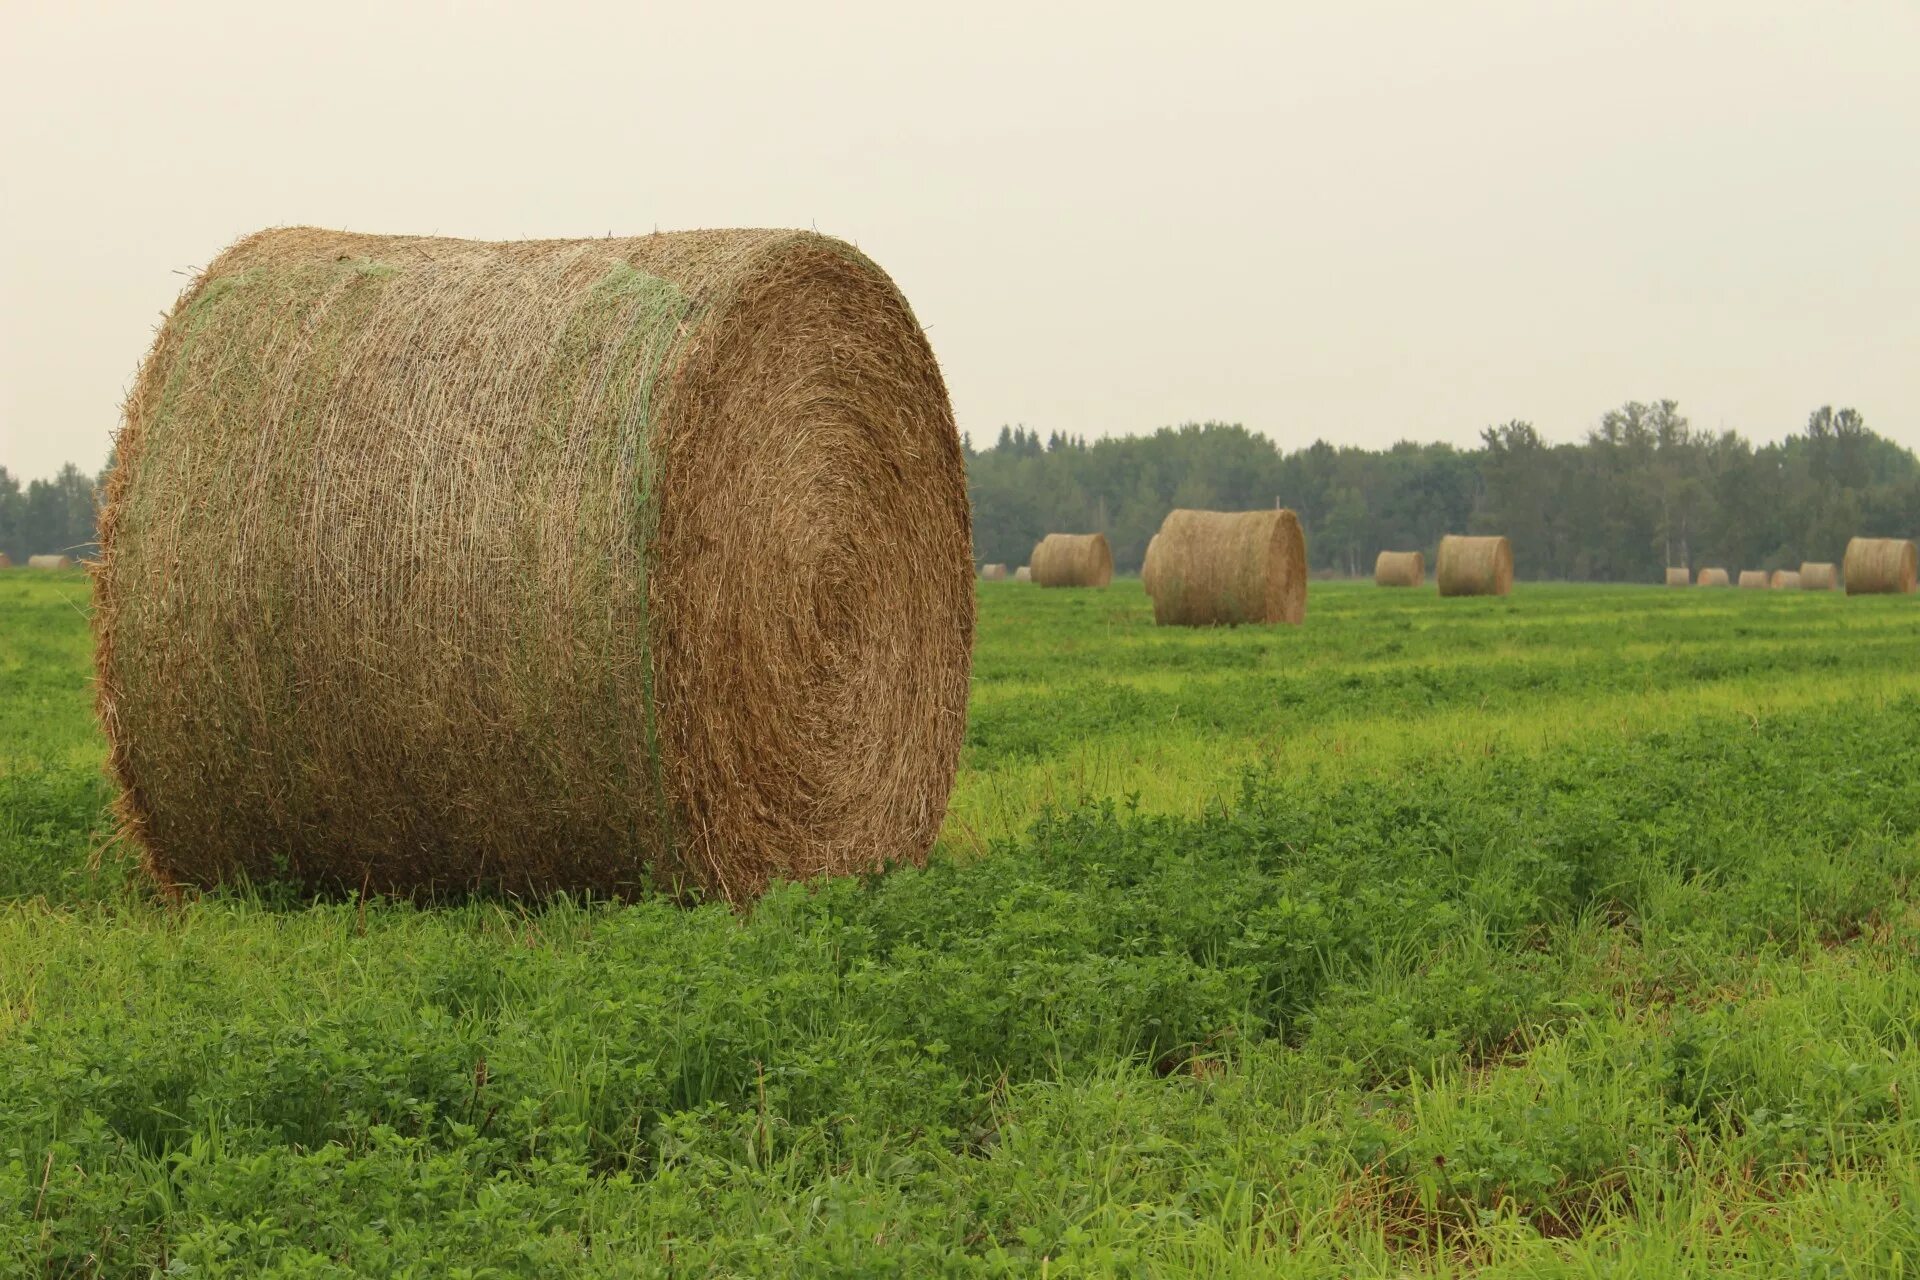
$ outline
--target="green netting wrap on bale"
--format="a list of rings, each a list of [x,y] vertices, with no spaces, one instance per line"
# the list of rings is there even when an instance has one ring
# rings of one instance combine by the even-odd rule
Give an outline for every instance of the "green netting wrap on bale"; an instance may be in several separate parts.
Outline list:
[[[1375,581],[1377,586],[1388,587],[1420,587],[1424,584],[1425,568],[1424,552],[1418,551],[1398,551],[1382,550],[1376,557]]]
[[[973,621],[969,511],[958,437],[937,365],[910,308],[880,268],[841,241],[792,231],[696,231],[635,238],[498,244],[297,229],[266,231],[231,247],[191,286],[163,328],[132,392],[102,516],[96,632],[100,706],[127,827],[163,884],[208,885],[243,875],[324,890],[628,892],[651,883],[746,899],[777,877],[802,878],[922,859],[942,820],[962,741]]]
[[[1306,605],[1307,563],[1304,536],[1294,511],[1283,509],[1233,513],[1180,509],[1172,510],[1148,545],[1142,577],[1153,603],[1156,624],[1197,626],[1303,622]]]
[[[1920,567],[1915,543],[1905,539],[1855,537],[1849,540],[1843,558],[1843,577],[1846,594],[1902,594],[1915,592],[1917,571]]]
[[[1447,535],[1442,538],[1437,555],[1436,578],[1439,596],[1508,595],[1513,580],[1513,562],[1509,540],[1504,536],[1475,536]]]
[[[1081,535],[1049,533],[1032,549],[1029,562],[1031,581],[1042,587],[1104,587],[1110,584],[1113,574],[1113,558],[1108,540],[1103,533]]]

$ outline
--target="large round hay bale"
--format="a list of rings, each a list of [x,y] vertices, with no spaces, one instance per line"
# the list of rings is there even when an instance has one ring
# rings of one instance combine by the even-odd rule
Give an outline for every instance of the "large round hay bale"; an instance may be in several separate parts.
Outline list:
[[[742,900],[770,882],[922,859],[942,821],[963,736],[973,624],[969,509],[959,439],[936,361],[908,305],[880,268],[843,242],[799,231],[696,231],[626,239],[500,243],[355,235],[298,227],[241,240],[192,284],[161,331],[130,398],[102,518],[96,633],[102,715],[128,826],[163,883],[210,884],[242,874],[322,890],[628,892],[650,882]]]
[[[1691,585],[1691,575],[1689,569],[1683,566],[1681,567],[1668,567],[1665,571],[1665,585],[1669,587],[1686,587]]]
[[[1769,585],[1769,576],[1766,571],[1758,570],[1742,570],[1738,576],[1738,587],[1744,589],[1766,589]]]
[[[1151,599],[1154,588],[1154,583],[1151,572],[1155,559],[1155,548],[1158,542],[1158,533],[1150,537],[1143,559],[1141,571],[1141,581],[1143,587]]]
[[[1508,595],[1512,584],[1513,564],[1509,540],[1503,536],[1471,536],[1447,535],[1442,538],[1437,559],[1436,574],[1439,596]]]
[[[42,554],[29,556],[28,567],[41,570],[63,570],[72,566],[73,562],[71,558],[63,554]]]
[[[1285,509],[1232,513],[1178,509],[1169,513],[1148,548],[1142,577],[1152,598],[1156,624],[1197,626],[1302,622],[1306,606],[1307,565],[1304,537],[1295,513]]]
[[[1103,532],[1083,535],[1052,533],[1045,536],[1034,548],[1030,556],[1031,581],[1042,587],[1104,587],[1110,584],[1113,574],[1113,558],[1109,542]]]
[[[1028,583],[1032,581],[1031,570],[1030,566],[1023,565],[1019,567],[1014,571],[1013,580],[1020,583]]]
[[[1725,587],[1730,585],[1730,579],[1727,569],[1714,567],[1700,569],[1696,579],[1696,586],[1703,587]]]
[[[1420,551],[1390,551],[1382,550],[1376,558],[1375,581],[1377,586],[1388,587],[1420,587],[1424,584],[1425,568],[1424,554]]]
[[[1798,590],[1800,586],[1799,574],[1796,570],[1774,570],[1769,577],[1768,586],[1774,590]]]
[[[1912,593],[1916,587],[1917,560],[1915,543],[1906,539],[1864,538],[1857,537],[1849,540],[1843,560],[1843,576],[1846,594]]]
[[[1802,590],[1832,591],[1839,585],[1839,573],[1837,568],[1832,562],[1803,562],[1799,570],[1799,584]]]
[[[1005,581],[1008,577],[1007,566],[1003,563],[988,563],[981,566],[979,576],[982,581]]]

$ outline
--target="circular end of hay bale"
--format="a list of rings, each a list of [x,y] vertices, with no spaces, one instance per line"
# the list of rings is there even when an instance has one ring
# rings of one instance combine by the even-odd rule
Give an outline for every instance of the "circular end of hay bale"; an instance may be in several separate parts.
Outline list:
[[[1849,541],[1844,557],[1842,573],[1847,594],[1903,594],[1915,592],[1920,563],[1914,541],[1903,539],[1855,537]]]
[[[1700,569],[1695,584],[1700,587],[1725,587],[1730,585],[1730,579],[1727,569],[1715,567],[1709,567]]]
[[[1169,513],[1148,548],[1142,576],[1153,602],[1156,625],[1198,626],[1285,623],[1298,625],[1305,616],[1307,567],[1304,536],[1295,513],[1284,509],[1231,513],[1178,509]]]
[[[1377,586],[1388,587],[1420,587],[1424,584],[1425,570],[1424,552],[1418,551],[1390,551],[1382,550],[1376,558],[1375,581]]]
[[[1113,574],[1113,558],[1109,542],[1104,533],[1078,535],[1074,534],[1052,533],[1045,536],[1032,550],[1029,564],[1033,583],[1043,587],[1104,587],[1110,584]]]
[[[1504,596],[1510,592],[1513,578],[1513,564],[1510,542],[1505,536],[1475,536],[1447,535],[1442,538],[1437,558],[1436,575],[1439,594],[1444,597],[1489,595]]]
[[[713,231],[587,241],[497,244],[292,229],[251,236],[217,259],[164,325],[131,398],[103,514],[96,630],[101,709],[128,823],[156,876],[172,885],[289,879],[314,891],[631,893],[652,883],[744,900],[776,879],[858,871],[924,857],[943,816],[962,740],[972,631],[970,530],[962,455],[943,383],[921,329],[886,274],[846,244],[803,232]],[[250,477],[231,504],[198,502],[230,475]]]

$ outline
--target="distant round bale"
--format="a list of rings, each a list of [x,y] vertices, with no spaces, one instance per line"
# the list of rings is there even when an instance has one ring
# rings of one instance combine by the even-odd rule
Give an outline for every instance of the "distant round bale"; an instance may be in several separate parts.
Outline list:
[[[63,570],[72,566],[74,560],[63,554],[42,554],[29,556],[28,567],[40,570]]]
[[[1473,536],[1447,535],[1441,539],[1437,560],[1436,574],[1439,596],[1508,595],[1514,577],[1510,542],[1505,536]]]
[[[1743,589],[1766,589],[1769,585],[1769,574],[1762,570],[1744,570],[1739,573],[1737,586]]]
[[[982,581],[1005,581],[1009,577],[1007,566],[1003,563],[988,563],[981,566],[979,576]]]
[[[1800,586],[1800,579],[1797,571],[1789,570],[1774,570],[1769,578],[1769,588],[1776,590],[1798,590]]]
[[[969,509],[960,440],[933,353],[904,298],[880,268],[844,242],[796,231],[689,231],[626,239],[492,243],[289,228],[242,239],[190,286],[160,332],[129,400],[102,516],[95,631],[100,707],[125,824],[164,886],[276,880],[317,892],[630,894],[650,885],[746,900],[770,883],[922,860],[943,819],[963,737],[974,621]]]
[[[1803,562],[1799,570],[1799,584],[1802,590],[1833,591],[1839,584],[1839,573],[1837,568],[1832,562]]]
[[[1698,572],[1695,585],[1699,587],[1725,587],[1730,585],[1730,578],[1727,570],[1723,568],[1710,567],[1703,568]]]
[[[1665,585],[1669,587],[1686,587],[1692,584],[1689,568],[1683,567],[1668,567],[1665,571]]]
[[[1156,624],[1196,626],[1281,623],[1300,624],[1306,609],[1307,564],[1304,536],[1294,511],[1283,509],[1231,513],[1180,509],[1170,512],[1149,545],[1142,577],[1152,598]]]
[[[1394,551],[1382,550],[1376,558],[1375,581],[1378,587],[1420,587],[1424,584],[1425,570],[1424,554],[1420,551]]]
[[[1024,565],[1019,567],[1014,571],[1013,580],[1020,583],[1030,583],[1032,579],[1030,566]]]
[[[1113,556],[1105,533],[1077,534],[1049,533],[1033,548],[1030,558],[1031,580],[1040,587],[1104,587],[1110,584],[1113,574]]]
[[[1915,543],[1906,539],[1864,538],[1857,537],[1850,540],[1844,554],[1843,575],[1846,593],[1850,595],[1862,594],[1911,593],[1916,589],[1917,563]]]
[[[4,552],[0,552],[0,569],[13,568],[13,560]]]

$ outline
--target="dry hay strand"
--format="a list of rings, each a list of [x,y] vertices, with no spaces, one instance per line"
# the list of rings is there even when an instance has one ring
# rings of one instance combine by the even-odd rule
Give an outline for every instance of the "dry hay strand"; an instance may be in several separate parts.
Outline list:
[[[1021,583],[1027,583],[1032,581],[1031,570],[1030,566],[1023,565],[1016,569],[1013,576],[1013,581]]]
[[[1008,577],[1007,566],[1003,563],[982,564],[979,573],[980,579],[984,581],[1005,581]]]
[[[973,621],[970,519],[959,437],[933,354],[907,303],[881,268],[841,241],[795,231],[697,231],[618,239],[489,243],[292,229],[264,231],[229,248],[188,289],[160,332],[129,400],[102,517],[96,627],[99,703],[126,825],[163,885],[209,885],[243,876],[323,891],[630,894],[650,885],[745,900],[771,882],[921,860],[942,822],[963,737]]]
[[[1839,584],[1839,570],[1832,562],[1803,562],[1799,570],[1799,586],[1804,590],[1833,591]]]
[[[1294,511],[1281,509],[1233,513],[1178,509],[1169,513],[1148,547],[1142,578],[1153,601],[1155,624],[1198,626],[1303,622],[1306,606],[1307,563],[1304,536]]]
[[[27,563],[29,568],[41,570],[64,570],[71,567],[74,562],[71,558],[63,554],[42,554],[29,556]]]
[[[1756,570],[1744,570],[1739,573],[1737,586],[1742,589],[1766,589],[1769,585],[1769,576],[1766,571]]]
[[[1774,570],[1769,577],[1768,586],[1774,590],[1798,590],[1800,586],[1800,579],[1797,570]]]
[[[1725,587],[1731,585],[1728,571],[1723,568],[1710,567],[1701,569],[1697,575],[1696,586],[1703,587]]]
[[[1375,581],[1378,587],[1407,587],[1416,588],[1423,585],[1425,576],[1425,563],[1423,551],[1390,551],[1382,550],[1376,558]]]
[[[1849,540],[1843,560],[1843,578],[1846,594],[1912,593],[1916,587],[1916,545],[1911,540],[1855,537]]]
[[[1505,536],[1475,536],[1447,535],[1441,539],[1437,560],[1436,574],[1439,596],[1507,595],[1512,587],[1513,566],[1510,542]]]
[[[1690,572],[1686,567],[1668,567],[1665,571],[1665,585],[1669,587],[1686,587],[1692,584]]]
[[[1045,536],[1034,548],[1030,556],[1032,582],[1042,587],[1104,587],[1110,584],[1113,574],[1113,558],[1109,542],[1103,532],[1083,535],[1052,533]]]

